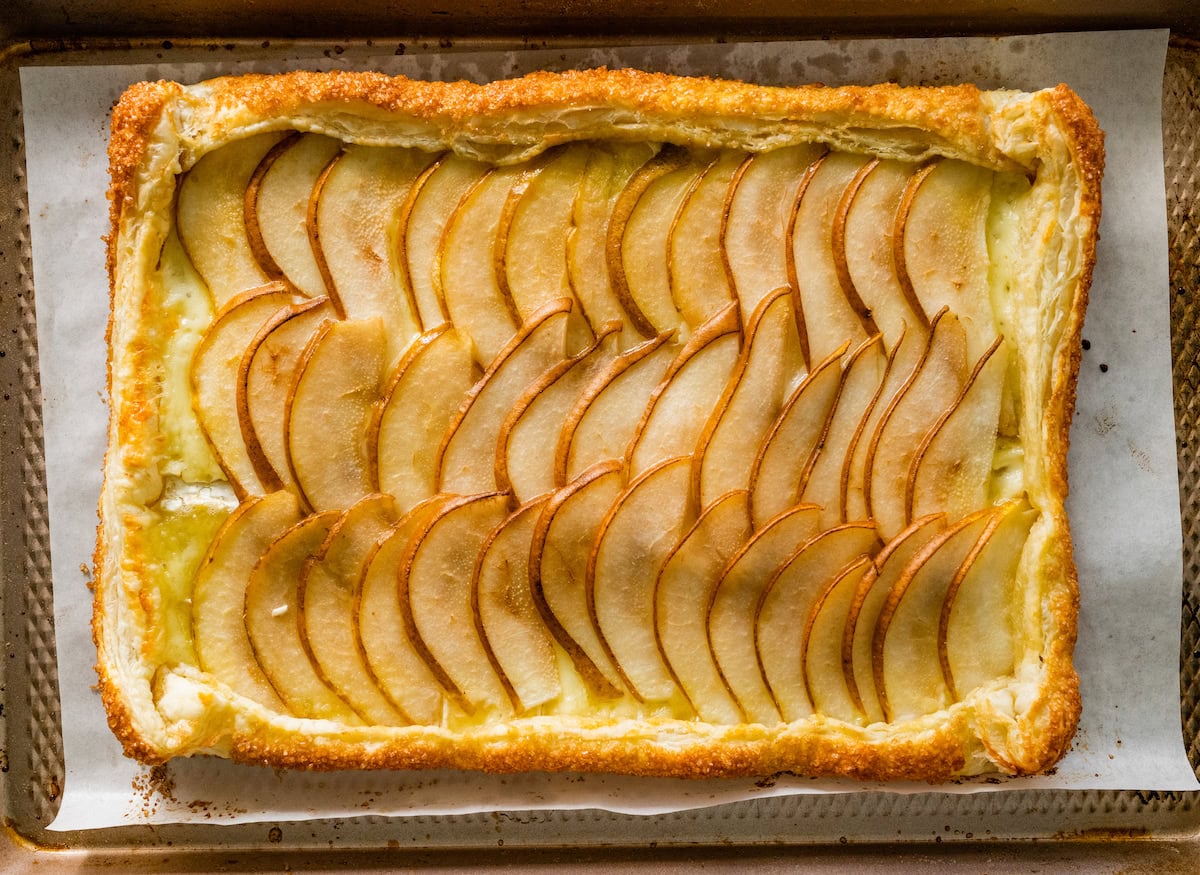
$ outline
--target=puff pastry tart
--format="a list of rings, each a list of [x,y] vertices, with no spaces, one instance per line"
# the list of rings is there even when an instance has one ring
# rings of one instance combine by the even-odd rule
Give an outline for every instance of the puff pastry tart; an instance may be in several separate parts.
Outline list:
[[[478,85],[331,73],[137,84],[116,105],[111,146],[111,417],[99,533],[94,629],[104,704],[127,753],[147,762],[202,752],[284,767],[581,770],[692,777],[775,773],[939,781],[970,774],[1044,771],[1062,755],[1077,723],[1076,584],[1065,508],[1068,431],[1099,215],[1103,139],[1088,108],[1065,86],[1032,94],[959,88],[778,88],[596,69]]]

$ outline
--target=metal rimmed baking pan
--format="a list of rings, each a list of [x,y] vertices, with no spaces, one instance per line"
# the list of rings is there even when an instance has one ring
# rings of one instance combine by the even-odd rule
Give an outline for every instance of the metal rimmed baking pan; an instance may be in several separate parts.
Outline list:
[[[637,818],[601,812],[508,812],[450,817],[376,818],[228,827],[170,826],[127,828],[75,834],[46,831],[62,786],[37,370],[36,303],[30,270],[17,68],[21,64],[140,63],[168,55],[172,61],[203,60],[218,52],[245,59],[296,49],[296,42],[175,39],[13,43],[0,66],[0,122],[9,136],[0,139],[0,185],[16,209],[0,230],[0,350],[0,432],[5,437],[0,473],[3,519],[0,536],[4,637],[4,746],[0,777],[7,831],[0,871],[87,864],[132,868],[361,868],[489,860],[536,863],[586,858],[616,865],[636,856],[667,864],[700,860],[769,862],[800,852],[812,863],[845,864],[830,850],[852,842],[856,861],[866,866],[901,854],[915,862],[1076,863],[1087,870],[1139,863],[1195,869],[1200,851],[1200,815],[1195,794],[1024,792],[956,797],[933,793],[904,797],[861,794],[764,800],[659,817]],[[1164,133],[1171,246],[1172,311],[1181,494],[1185,537],[1185,596],[1181,674],[1185,732],[1194,764],[1198,761],[1200,634],[1200,568],[1197,558],[1195,450],[1200,439],[1191,402],[1197,387],[1195,320],[1200,309],[1200,211],[1194,206],[1200,108],[1200,48],[1179,40],[1169,52],[1164,91]],[[497,47],[508,41],[366,39],[309,43],[311,52],[362,51],[402,41],[407,50]]]

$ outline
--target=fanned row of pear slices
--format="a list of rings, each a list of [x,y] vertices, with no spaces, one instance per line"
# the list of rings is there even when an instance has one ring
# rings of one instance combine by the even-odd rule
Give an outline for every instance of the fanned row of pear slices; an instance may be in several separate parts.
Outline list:
[[[199,666],[242,694],[278,711],[354,724],[406,725],[617,709],[726,723],[794,721],[816,713],[860,724],[933,713],[1014,668],[1014,580],[1035,511],[992,488],[997,439],[1019,448],[1006,392],[1011,360],[990,308],[986,232],[993,174],[952,160],[913,165],[800,146],[753,154],[614,143],[572,143],[515,166],[489,166],[450,155],[346,145],[314,134],[264,134],[228,145],[199,161],[179,186],[176,231],[218,309],[191,360],[192,403],[199,423],[241,503],[215,537],[194,581],[193,632]]]

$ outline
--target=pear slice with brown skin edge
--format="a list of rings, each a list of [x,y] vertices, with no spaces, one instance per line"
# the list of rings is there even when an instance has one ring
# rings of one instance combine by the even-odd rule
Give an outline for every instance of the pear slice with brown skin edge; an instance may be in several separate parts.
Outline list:
[[[623,459],[651,397],[674,357],[676,348],[668,343],[671,334],[663,334],[638,346],[615,358],[588,384],[566,416],[559,434],[554,457],[555,484],[560,486],[574,479],[595,463],[609,459]]]
[[[301,518],[295,495],[282,490],[267,496],[248,499],[238,506],[217,531],[196,573],[191,598],[192,634],[199,668],[230,687],[233,691],[279,713],[289,712],[256,660],[244,622],[245,587],[255,563],[273,541]]]
[[[875,684],[886,721],[897,722],[930,714],[952,704],[938,656],[939,617],[949,588],[991,520],[1000,511],[991,507],[975,512],[947,529],[929,542],[910,561],[889,592],[877,620],[872,643],[872,662]]]
[[[582,175],[589,162],[590,144],[578,143],[545,154],[540,163],[520,177],[509,193],[501,218],[494,252],[496,277],[501,288],[514,302],[521,318],[527,318],[540,307],[554,299],[574,296],[568,271],[567,241],[572,229],[572,218]],[[572,309],[568,327],[568,351],[575,354],[593,341],[593,330],[581,306]]]
[[[726,270],[741,306],[742,318],[748,320],[765,295],[778,288],[790,285],[788,268],[790,241],[787,233],[800,184],[809,168],[825,151],[815,144],[802,144],[755,154],[741,169],[741,175],[729,190],[722,222],[721,251]]]
[[[445,322],[418,337],[401,358],[373,414],[367,433],[367,458],[371,467],[370,479],[375,489],[393,495],[401,511],[407,511],[437,491],[435,449],[481,375],[473,358],[469,339]]]
[[[877,334],[855,348],[847,360],[837,398],[818,442],[812,465],[801,488],[800,501],[822,505],[822,529],[828,529],[845,521],[846,511],[843,500],[851,460],[862,429],[881,392],[886,378],[888,361],[882,349],[882,336]]]
[[[612,322],[602,328],[591,345],[570,358],[560,361],[527,387],[511,408],[500,427],[496,445],[495,480],[499,491],[511,491],[521,505],[554,490],[554,460],[561,425],[586,387],[615,359],[620,323]]]
[[[442,438],[434,461],[438,491],[465,494],[486,492],[495,488],[495,457],[497,437],[505,417],[528,386],[564,358],[567,319],[573,303],[571,299],[559,299],[538,310],[496,357],[492,364],[472,389]]]
[[[614,205],[606,231],[606,256],[612,288],[637,332],[648,339],[663,331],[677,330],[682,320],[673,301],[667,265],[667,240],[676,213],[689,187],[706,165],[694,163],[692,156],[682,148],[666,145],[656,156],[645,163],[632,176]]]
[[[258,198],[263,178],[280,156],[298,142],[304,135],[299,132],[294,131],[287,134],[270,148],[255,167],[244,190],[243,197],[243,215],[244,229],[252,256],[265,276],[274,281],[287,282],[286,274],[274,259],[264,241],[257,215]]]
[[[357,585],[365,558],[374,542],[397,521],[397,512],[391,496],[377,494],[367,496],[343,512],[316,553],[305,561],[297,587],[297,604],[302,640],[321,675],[368,723],[379,725],[401,725],[411,721],[386,696],[369,669],[360,645],[354,609]]]
[[[460,706],[469,713],[489,712],[503,717],[511,714],[512,706],[503,684],[495,671],[477,630],[472,605],[472,570],[486,536],[508,516],[509,496],[501,492],[455,498],[442,506],[426,523],[418,528],[407,546],[398,577],[398,593],[408,636],[436,678]]]
[[[784,721],[791,722],[813,714],[804,674],[805,654],[803,644],[806,620],[825,588],[838,577],[840,572],[861,556],[875,554],[881,545],[874,524],[868,521],[844,524],[823,532],[803,545],[784,562],[763,591],[756,609],[753,624],[755,645],[761,672]]]
[[[175,227],[188,258],[207,286],[218,310],[238,293],[261,286],[269,281],[253,254],[246,233],[245,196],[251,177],[263,158],[285,135],[277,132],[268,132],[232,142],[203,156],[181,179],[175,210]]]
[[[246,347],[238,367],[235,398],[242,439],[248,456],[260,482],[274,488],[298,489],[288,468],[285,440],[284,413],[297,362],[307,341],[319,323],[331,315],[328,299],[321,297],[283,306],[266,321]]]
[[[552,641],[531,597],[529,573],[530,548],[534,529],[547,495],[522,506],[490,533],[479,553],[472,578],[472,605],[477,631],[492,663],[519,713],[527,712],[559,697],[563,691]]]
[[[450,154],[441,157],[417,178],[398,214],[397,245],[397,263],[405,270],[416,300],[422,325],[430,329],[450,319],[442,294],[441,278],[442,242],[447,225],[454,216],[463,198],[489,169],[489,165]]]
[[[586,585],[588,560],[600,526],[625,486],[624,467],[617,459],[596,464],[570,484],[552,493],[539,515],[531,538],[529,567],[531,596],[546,628],[566,652],[590,691],[599,698],[610,699],[622,696],[620,675],[606,652],[589,612]]]
[[[795,241],[800,213],[800,206],[814,177],[830,154],[827,150],[813,161],[801,176],[787,219],[784,238],[785,268],[787,275],[787,286],[792,297],[794,314],[802,358],[807,366],[818,360],[813,353],[804,311],[804,300],[800,292],[797,265],[797,255]]]
[[[308,219],[309,207],[325,171],[341,152],[341,140],[309,133],[303,134],[268,154],[259,168],[247,189],[245,208],[248,238],[265,271],[270,273],[268,265],[278,266],[282,277],[310,297],[329,294],[339,312],[337,290],[327,286],[321,267],[317,242],[311,235]]]
[[[694,333],[672,361],[659,384],[652,393],[626,453],[631,475],[636,476],[661,461],[675,456],[688,454],[694,449],[711,411],[718,402],[739,358],[741,338],[737,302],[730,302]]]
[[[619,338],[622,351],[635,345],[643,339],[611,283],[607,247],[607,232],[612,214],[625,187],[641,166],[655,156],[656,144],[641,143],[595,142],[590,145],[587,165],[583,172],[573,205],[572,224],[566,236],[568,276],[571,289],[594,331],[614,320],[620,322],[623,330]]]
[[[999,515],[987,528],[960,571],[951,582],[940,614],[938,636],[939,663],[952,701],[959,701],[980,685],[1014,674],[1017,657],[1017,631],[1020,621],[1013,595],[1018,569],[1029,534],[1039,514],[1022,498],[1004,504]]]
[[[725,566],[706,610],[708,642],[725,685],[741,709],[746,721],[771,725],[780,721],[780,715],[761,672],[753,635],[754,619],[761,595],[776,570],[795,550],[797,545],[805,543],[818,533],[820,508],[812,505],[801,505],[783,512],[757,532]]]
[[[377,319],[322,323],[308,343],[298,361],[284,416],[289,468],[305,502],[315,510],[347,508],[371,491],[366,435],[373,409],[381,396],[387,342],[381,320]]]
[[[659,573],[668,556],[692,522],[689,497],[689,457],[680,457],[659,464],[631,483],[615,502],[602,522],[588,561],[586,584],[589,610],[607,653],[635,696],[644,702],[668,702],[680,692],[664,662],[657,643],[654,615],[654,588]]]
[[[1002,337],[998,337],[977,363],[958,397],[926,434],[914,455],[909,467],[906,491],[906,512],[909,518],[943,508],[952,522],[987,503],[1004,383],[1009,364],[1009,354]]]
[[[798,205],[792,239],[796,287],[801,301],[807,333],[810,361],[823,359],[849,338],[854,346],[872,334],[861,317],[861,302],[852,302],[840,282],[835,262],[833,233],[843,195],[869,160],[864,156],[834,151],[825,157],[806,186]]]
[[[301,636],[297,600],[297,586],[305,561],[319,549],[341,512],[328,511],[302,519],[286,530],[268,546],[251,571],[245,592],[245,627],[256,658],[272,685],[294,714],[303,717],[335,720],[348,725],[359,725],[363,721],[324,679],[311,661]]]
[[[790,295],[787,289],[780,289],[764,298],[746,330],[744,343],[737,365],[700,435],[692,461],[692,489],[702,509],[726,492],[749,487],[754,458],[795,385],[793,377],[803,372]]]
[[[735,299],[735,293],[723,256],[723,242],[726,226],[726,207],[738,176],[748,165],[751,158],[740,151],[724,151],[712,162],[689,192],[677,213],[667,240],[667,259],[670,286],[676,307],[687,324],[694,328],[705,323]]]
[[[843,379],[841,359],[848,347],[848,343],[815,366],[791,395],[756,454],[750,476],[750,509],[755,529],[760,529],[782,511],[798,503],[800,490],[804,487],[816,458],[818,442],[826,430],[826,424],[833,410]]]
[[[801,642],[801,653],[806,695],[816,713],[848,722],[861,722],[862,714],[850,694],[842,661],[842,649],[846,620],[857,589],[868,569],[873,567],[870,556],[862,556],[840,571],[818,596],[808,616]]]
[[[842,291],[862,326],[863,331],[870,337],[880,333],[871,308],[862,299],[846,263],[846,243],[845,236],[847,219],[852,204],[857,198],[865,182],[880,167],[881,159],[875,158],[863,165],[853,176],[843,192],[837,206],[831,231],[832,255],[835,272]]]
[[[669,670],[702,720],[717,724],[736,724],[742,722],[741,710],[723,682],[707,641],[707,608],[723,568],[751,535],[747,492],[743,490],[724,495],[704,512],[668,557],[659,575],[655,590],[655,626],[660,652]]]
[[[935,315],[929,340],[918,368],[896,394],[881,418],[869,446],[864,477],[864,494],[883,537],[891,538],[906,526],[905,495],[909,467],[922,438],[958,397],[967,378],[966,338],[961,325],[954,314],[944,310]]]
[[[500,285],[496,274],[494,254],[503,210],[509,193],[522,176],[537,170],[508,167],[490,169],[474,183],[463,197],[446,225],[439,248],[436,283],[440,299],[453,324],[472,338],[480,366],[487,368],[518,331],[522,321],[514,301]]]
[[[944,160],[936,163],[907,199],[907,213],[902,224],[903,270],[926,315],[947,307],[958,316],[966,333],[968,361],[978,361],[995,339],[996,330],[988,277],[991,260],[987,237],[987,224],[995,171],[956,160]]]
[[[313,191],[308,210],[308,232],[328,289],[335,290],[348,318],[357,319],[378,316],[383,319],[389,338],[389,362],[395,362],[414,337],[420,333],[422,324],[416,297],[408,275],[408,265],[399,263],[399,212],[417,180],[431,164],[434,156],[417,149],[389,148],[349,145],[330,163]]]
[[[849,607],[842,639],[842,666],[847,688],[852,701],[862,713],[868,724],[884,721],[884,716],[875,685],[872,654],[873,638],[877,619],[891,589],[913,556],[946,527],[945,514],[934,514],[915,521],[882,549],[859,582]]]
[[[843,286],[853,288],[883,336],[885,349],[891,353],[903,333],[910,335],[910,342],[922,346],[928,321],[924,313],[916,314],[900,285],[892,249],[892,232],[896,214],[906,186],[916,168],[913,163],[882,159],[861,179],[854,194],[839,212],[834,231],[834,259]]]
[[[871,443],[885,414],[899,394],[906,389],[925,355],[929,335],[919,329],[910,332],[905,325],[888,354],[886,375],[866,417],[861,421],[852,440],[852,445],[842,472],[842,506],[847,519],[868,517],[868,506],[866,494],[867,465],[877,447]]]
[[[894,216],[891,238],[892,259],[901,291],[906,302],[917,318],[921,329],[930,330],[932,318],[915,290],[906,262],[906,233],[909,214],[918,190],[943,159],[933,158],[922,164],[913,174],[907,182]]]
[[[355,591],[354,614],[359,645],[368,671],[390,702],[413,722],[424,725],[436,725],[441,723],[445,692],[409,637],[397,591],[397,581],[404,555],[415,533],[433,517],[451,498],[447,496],[434,496],[415,506],[379,536],[367,551]]]
[[[235,296],[217,314],[195,347],[189,369],[189,378],[193,409],[204,434],[239,500],[250,494],[279,487],[276,479],[260,484],[256,466],[249,453],[243,438],[238,402],[239,372],[244,352],[264,324],[278,311],[292,303],[292,295],[283,284],[274,283]]]

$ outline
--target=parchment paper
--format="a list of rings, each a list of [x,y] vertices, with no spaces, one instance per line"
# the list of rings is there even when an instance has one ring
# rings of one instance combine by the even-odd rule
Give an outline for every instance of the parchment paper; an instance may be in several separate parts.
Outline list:
[[[958,39],[747,44],[358,58],[298,58],[281,63],[227,63],[114,67],[26,67],[21,70],[42,382],[57,639],[66,771],[64,799],[53,829],[80,829],[132,823],[200,821],[225,823],[378,814],[432,814],[506,809],[597,808],[636,813],[664,812],[777,794],[875,789],[929,792],[928,785],[866,785],[783,776],[763,787],[750,780],[686,781],[536,774],[501,777],[452,772],[311,774],[238,766],[208,757],[174,762],[155,775],[122,756],[95,693],[86,568],[90,562],[105,435],[104,350],[107,292],[101,236],[107,231],[106,164],[107,113],[126,84],[151,77],[191,82],[224,73],[355,67],[428,78],[496,79],[536,69],[627,65],[678,73],[722,75],[768,84],[974,81],[981,86],[1031,90],[1066,81],[1091,104],[1108,136],[1104,215],[1070,455],[1072,494],[1069,505],[1082,593],[1078,660],[1085,713],[1072,749],[1053,775],[991,784],[967,782],[937,789],[955,793],[1040,788],[1183,790],[1199,787],[1182,747],[1178,666],[1181,595],[1181,543],[1170,366],[1168,288],[1160,110],[1166,31]]]

